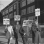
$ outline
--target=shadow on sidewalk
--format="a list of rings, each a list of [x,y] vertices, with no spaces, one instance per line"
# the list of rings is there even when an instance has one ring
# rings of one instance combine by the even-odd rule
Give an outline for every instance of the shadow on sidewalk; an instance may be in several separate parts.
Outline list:
[[[0,44],[6,44],[7,42],[0,41]]]
[[[6,36],[6,34],[1,32],[0,31],[0,36]]]

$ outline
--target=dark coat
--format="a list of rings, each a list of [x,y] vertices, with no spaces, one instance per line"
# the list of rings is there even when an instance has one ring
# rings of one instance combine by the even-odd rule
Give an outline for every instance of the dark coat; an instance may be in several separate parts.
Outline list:
[[[13,27],[14,35],[15,38],[18,38],[17,31],[15,27]]]
[[[8,40],[11,36],[10,31],[9,33],[8,28],[5,29],[6,37]]]
[[[39,31],[38,30],[35,34],[35,43],[39,44],[40,42],[41,44],[41,36]]]
[[[34,44],[35,38],[36,27],[35,23],[32,23],[31,31],[32,35],[32,41]]]
[[[38,27],[34,24],[34,26],[33,24],[31,29],[32,31],[32,39],[33,43],[37,43],[37,44],[41,43],[41,37],[40,32],[40,28],[36,28]]]
[[[19,29],[19,32],[22,37],[23,35],[24,37],[24,31],[22,27]]]
[[[11,36],[10,32],[8,31],[7,30],[6,37],[8,40]]]

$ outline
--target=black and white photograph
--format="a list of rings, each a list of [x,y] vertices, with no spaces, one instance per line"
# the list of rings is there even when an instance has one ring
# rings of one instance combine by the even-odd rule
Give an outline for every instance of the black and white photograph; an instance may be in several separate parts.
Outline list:
[[[0,0],[0,44],[44,44],[44,0]]]

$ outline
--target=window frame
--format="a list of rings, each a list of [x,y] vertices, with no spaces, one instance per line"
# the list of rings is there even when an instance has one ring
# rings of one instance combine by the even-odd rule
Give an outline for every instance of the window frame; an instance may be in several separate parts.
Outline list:
[[[21,10],[21,15],[25,15],[26,13],[26,8]],[[25,9],[25,14],[22,13],[22,11],[23,13]]]

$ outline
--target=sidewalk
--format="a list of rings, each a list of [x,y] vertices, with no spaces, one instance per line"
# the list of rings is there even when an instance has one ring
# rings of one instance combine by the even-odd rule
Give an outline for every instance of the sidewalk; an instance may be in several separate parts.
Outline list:
[[[15,39],[14,39],[10,42],[13,44],[15,44]],[[22,42],[18,41],[18,44],[24,44]]]
[[[8,40],[7,38],[6,40],[6,36],[0,36],[0,44],[7,44]],[[15,44],[15,39],[12,39],[11,44]],[[18,44],[24,44],[22,42],[18,41]]]
[[[31,43],[32,43],[32,38],[28,38],[28,42]],[[18,41],[22,42],[22,38],[18,38]]]
[[[31,43],[32,43],[32,38],[28,38],[28,42]],[[41,42],[43,43],[40,44],[44,44],[44,38],[41,38]],[[22,38],[17,39],[21,42],[22,42]]]

